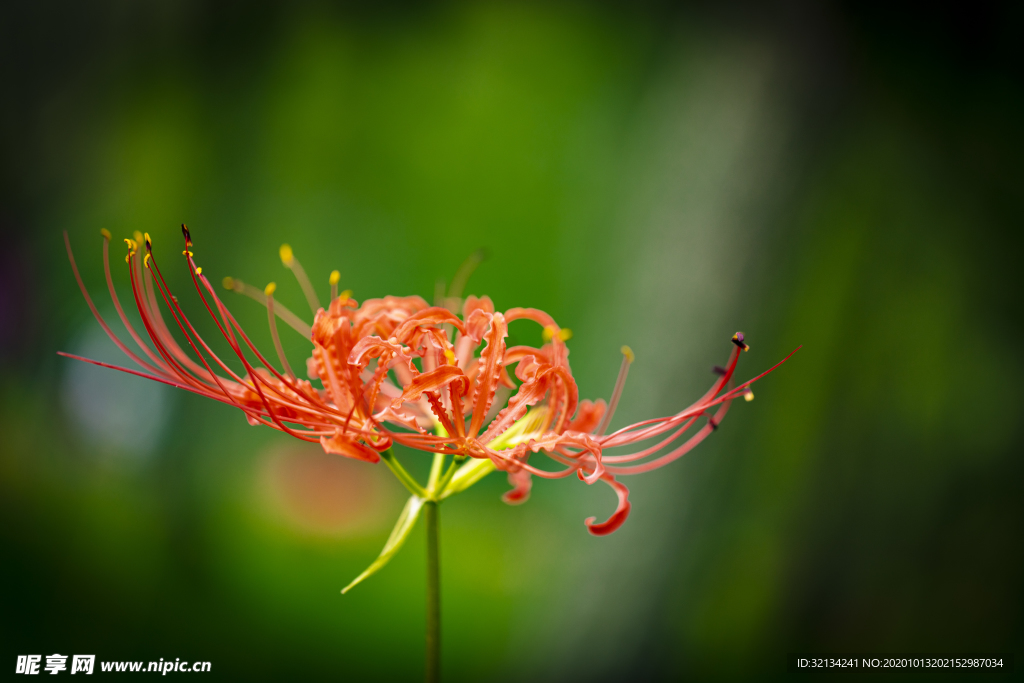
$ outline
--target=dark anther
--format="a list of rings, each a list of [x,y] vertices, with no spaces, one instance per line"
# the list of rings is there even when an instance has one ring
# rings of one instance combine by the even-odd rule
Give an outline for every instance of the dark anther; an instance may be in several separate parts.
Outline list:
[[[716,365],[711,369],[713,373],[721,376],[725,376],[728,372],[723,367]]]
[[[746,351],[749,347],[744,340],[744,335],[742,332],[738,332],[732,337],[731,341],[738,347]]]
[[[192,243],[189,230],[184,222],[181,226],[182,230],[186,243],[186,248],[190,248]]]
[[[717,430],[719,425],[715,421],[713,418],[709,418],[708,424],[710,425],[713,431]]]

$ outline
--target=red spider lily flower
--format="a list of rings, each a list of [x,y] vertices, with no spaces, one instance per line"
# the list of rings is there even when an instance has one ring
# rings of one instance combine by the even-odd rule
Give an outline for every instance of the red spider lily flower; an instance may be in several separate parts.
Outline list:
[[[461,315],[416,296],[355,301],[349,292],[337,293],[338,272],[331,273],[331,302],[323,309],[310,282],[288,245],[281,247],[281,261],[294,272],[315,316],[311,327],[274,300],[273,282],[262,291],[228,277],[224,286],[265,304],[281,371],[256,348],[195,262],[189,230],[183,225],[185,259],[199,298],[245,372],[237,374],[198,334],[161,275],[148,234],[126,240],[128,275],[145,334],[140,334],[125,315],[114,289],[109,266],[109,232],[103,231],[103,257],[108,289],[116,310],[138,352],[119,340],[99,314],[83,284],[65,234],[70,262],[90,309],[112,340],[140,369],[129,369],[63,354],[181,388],[240,408],[252,425],[265,425],[319,445],[327,452],[376,464],[384,456],[395,469],[390,449],[394,442],[421,451],[454,456],[452,464],[427,492],[398,468],[395,472],[416,495],[438,501],[464,490],[495,469],[506,472],[513,488],[503,498],[513,505],[527,500],[533,476],[549,479],[576,476],[587,483],[606,482],[617,494],[617,510],[605,521],[585,520],[590,533],[605,536],[620,527],[630,512],[628,490],[618,477],[655,470],[683,456],[717,428],[734,398],[753,398],[749,385],[789,359],[734,387],[732,379],[740,353],[749,348],[740,332],[734,336],[731,356],[706,394],[675,415],[643,421],[606,434],[622,392],[633,354],[624,346],[622,366],[610,400],[580,401],[568,360],[567,339],[572,335],[543,310],[516,307],[499,313],[489,298],[470,296],[461,302]],[[305,336],[313,346],[305,367],[310,380],[298,378],[284,356],[275,324],[278,317]],[[506,346],[509,323],[526,319],[542,327],[543,346]],[[531,459],[541,453],[556,464],[556,469],[539,468]],[[606,450],[632,447],[635,451],[607,456]],[[187,350],[174,339],[173,327],[185,338]]]

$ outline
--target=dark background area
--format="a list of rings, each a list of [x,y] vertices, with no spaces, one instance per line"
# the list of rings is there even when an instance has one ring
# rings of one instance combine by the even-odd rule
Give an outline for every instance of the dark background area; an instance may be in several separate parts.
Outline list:
[[[1024,204],[1024,82],[1020,4],[947,3],[916,11],[884,4],[428,3],[399,4],[43,2],[5,4],[0,11],[0,227],[0,544],[3,548],[0,638],[8,665],[21,653],[96,654],[98,660],[208,659],[216,679],[403,680],[421,675],[424,545],[418,533],[388,567],[347,596],[337,591],[376,557],[402,504],[401,488],[379,467],[340,461],[246,422],[232,409],[58,358],[58,349],[117,361],[76,288],[60,235],[68,230],[87,287],[107,315],[99,229],[114,232],[111,256],[122,301],[130,300],[118,240],[135,230],[150,231],[172,288],[200,319],[176,255],[181,221],[190,223],[203,270],[261,285],[276,279],[282,302],[310,317],[276,255],[288,241],[322,292],[333,267],[357,298],[431,293],[475,248],[489,250],[468,291],[492,296],[498,307],[542,307],[574,331],[571,362],[583,397],[608,397],[624,342],[638,353],[616,425],[675,412],[704,391],[738,328],[752,341],[739,373],[751,377],[803,344],[791,361],[755,386],[756,401],[736,407],[713,439],[671,467],[630,479],[631,520],[611,538],[590,538],[581,519],[610,512],[610,495],[570,480],[538,482],[522,508],[501,504],[505,483],[496,474],[443,508],[444,667],[446,680],[786,680],[786,655],[802,652],[1023,652],[1024,498],[1021,494],[1021,208]],[[228,300],[260,346],[271,343],[258,305]],[[300,338],[288,338],[294,365],[308,351]],[[399,455],[422,474],[422,454]]]

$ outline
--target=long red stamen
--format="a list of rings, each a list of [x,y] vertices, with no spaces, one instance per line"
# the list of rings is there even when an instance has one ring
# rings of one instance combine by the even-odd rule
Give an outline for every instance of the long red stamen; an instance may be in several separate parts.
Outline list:
[[[291,270],[295,276],[306,298],[312,312],[315,315],[320,307],[319,301],[314,288],[304,270],[294,255],[292,248],[289,245],[285,244],[280,247],[280,256],[283,264]]]
[[[273,293],[275,287],[272,282],[265,290],[267,300],[268,322],[274,346],[282,366],[289,377],[295,382],[296,377],[286,357],[277,331],[274,300]]]
[[[152,271],[147,268],[143,268],[144,297],[141,302],[147,312],[153,328],[157,335],[153,340],[155,344],[162,343],[167,350],[186,368],[194,374],[201,376],[207,374],[206,369],[194,362],[175,340],[163,317],[156,298]]]
[[[158,352],[171,373],[178,376],[183,382],[199,387],[208,388],[208,384],[194,377],[177,362],[173,356],[161,342],[160,336],[156,333],[154,325],[147,313],[143,298],[140,294],[140,289],[138,281],[138,269],[136,265],[137,257],[133,254],[129,254],[128,261],[130,281],[134,298],[144,326]]]
[[[268,400],[261,385],[266,385],[270,388],[275,389],[262,379],[245,357],[240,346],[235,339],[234,334],[228,321],[228,315],[226,309],[213,292],[212,286],[198,273],[191,256],[187,256],[188,263],[195,287],[204,303],[217,325],[239,359],[244,365],[251,380],[251,387],[255,390],[266,409],[272,421],[287,433],[305,441],[318,442],[317,438],[307,436],[285,425],[273,408],[272,402]],[[222,326],[203,295],[199,284],[200,279],[211,293],[224,319],[224,326]],[[264,361],[263,365],[273,372],[268,363]],[[239,333],[244,337],[239,326]]]
[[[311,339],[311,326],[304,321],[278,301],[275,301],[275,314],[290,327],[300,334],[305,339]],[[230,277],[224,277],[223,284],[225,288],[245,296],[266,307],[266,298],[263,291],[236,278]]]
[[[112,331],[99,313],[83,282],[73,255],[67,231],[63,231],[67,253],[78,286],[84,297],[91,312],[102,328],[114,344],[134,362],[153,373],[158,374],[158,370],[141,359],[126,346]]]
[[[139,347],[153,363],[167,373],[169,369],[160,357],[152,351],[148,344],[144,343],[133,327],[125,314],[115,290],[111,275],[109,260],[109,233],[105,233],[103,243],[103,260],[104,272],[109,294],[119,317],[126,330]]]
[[[608,404],[608,407],[595,433],[599,436],[603,435],[607,429],[616,410],[627,378],[629,369],[635,357],[629,346],[623,346],[621,350],[623,357],[622,361],[613,392]]]
[[[624,475],[639,474],[657,469],[685,455],[715,430],[729,409],[730,403],[727,402],[721,405],[705,426],[699,430],[683,444],[668,454],[644,464],[630,467],[607,466],[608,472],[614,475]]]

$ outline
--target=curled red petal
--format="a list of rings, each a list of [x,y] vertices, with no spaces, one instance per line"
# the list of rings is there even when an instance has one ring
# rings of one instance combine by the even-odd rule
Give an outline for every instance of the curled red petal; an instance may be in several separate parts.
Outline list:
[[[418,400],[423,393],[436,390],[454,381],[459,380],[468,383],[462,370],[456,366],[443,365],[433,370],[416,376],[404,390],[401,396],[393,401],[392,406],[397,407],[406,402]]]
[[[465,326],[459,318],[447,309],[439,307],[432,307],[425,310],[420,311],[408,317],[395,329],[393,335],[401,341],[414,330],[419,327],[432,327],[447,323],[451,324],[461,332],[465,333]]]
[[[599,399],[595,402],[591,402],[588,398],[580,402],[578,411],[575,417],[570,421],[566,427],[566,431],[576,431],[586,433],[591,433],[596,428],[604,414],[606,409],[606,405],[604,399]]]
[[[376,336],[365,337],[355,344],[349,354],[348,363],[363,368],[367,366],[371,359],[379,357],[386,353],[395,354],[399,354],[402,350],[402,346],[380,338]]]
[[[473,295],[468,295],[463,304],[463,319],[468,320],[475,310],[481,310],[487,313],[494,313],[495,309],[492,301],[487,295],[479,298]]]
[[[550,365],[551,360],[546,351],[532,347],[519,345],[519,346],[508,347],[505,353],[503,361],[504,365],[511,365],[518,362],[526,356],[533,356]]]
[[[546,387],[540,382],[524,382],[519,388],[516,394],[510,398],[506,407],[500,410],[494,420],[478,440],[483,443],[487,443],[496,438],[510,427],[527,412],[527,409],[542,400],[546,392]]]
[[[554,366],[540,358],[533,355],[526,355],[520,358],[515,370],[516,377],[522,382],[530,382],[536,380],[541,372]]]
[[[372,463],[380,462],[380,456],[375,450],[359,442],[350,436],[337,431],[334,436],[329,439],[322,436],[319,441],[325,452],[341,455],[347,457]]]
[[[512,505],[518,505],[526,502],[529,498],[532,486],[532,476],[526,469],[520,469],[514,472],[508,471],[508,482],[514,488],[503,494],[502,499],[505,503]]]
[[[615,491],[618,498],[618,503],[615,511],[605,522],[594,524],[596,517],[590,517],[584,521],[591,535],[601,536],[610,534],[617,530],[625,521],[629,514],[631,507],[628,497],[628,488],[609,474],[600,478],[610,485]]]
[[[515,307],[505,311],[505,317],[508,322],[520,319],[527,319],[532,320],[545,327],[550,326],[557,328],[557,325],[552,317],[547,313],[541,310],[533,308]]]
[[[483,338],[489,327],[494,314],[480,309],[475,309],[469,316],[465,318],[466,336],[469,340],[470,338],[474,344],[479,344]]]
[[[475,315],[488,317],[489,328],[485,337],[486,345],[480,355],[480,365],[479,376],[473,400],[473,411],[469,434],[475,436],[483,425],[485,417],[489,410],[499,383],[507,333],[507,326],[501,313],[488,314],[478,311]]]

